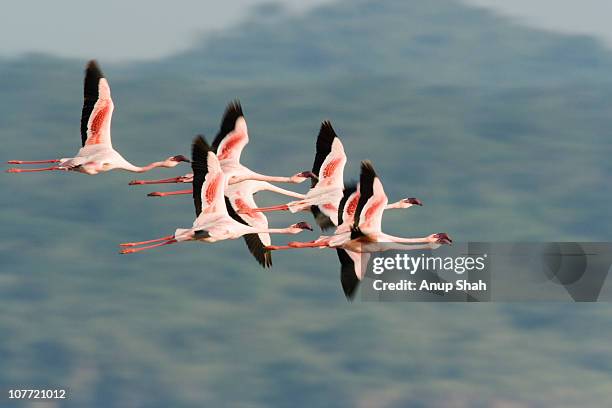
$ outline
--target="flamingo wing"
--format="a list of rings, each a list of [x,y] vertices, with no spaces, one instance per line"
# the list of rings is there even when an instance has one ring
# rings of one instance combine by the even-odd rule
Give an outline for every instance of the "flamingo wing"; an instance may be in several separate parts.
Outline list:
[[[202,136],[197,136],[194,141],[192,147],[192,169],[194,174],[193,183],[193,195],[196,214],[199,218],[201,214],[210,214],[225,213],[225,203],[224,198],[225,178],[216,155],[213,153],[205,140]]]
[[[207,160],[210,147],[205,139],[202,135],[197,135],[192,144],[192,160],[191,165],[193,173],[192,188],[193,186],[193,197],[196,215],[196,217],[199,216],[202,211],[202,199],[201,197],[202,189],[208,170]]]
[[[329,121],[324,121],[321,125],[316,145],[316,153],[312,171],[318,176],[318,180],[312,180],[311,184],[312,186],[311,191],[318,186],[322,188],[331,187],[341,192],[344,186],[343,177],[344,169],[347,159],[341,142]],[[337,216],[337,202],[332,202],[325,204],[311,206],[311,210],[318,225],[319,225],[323,231],[338,225],[334,220]],[[329,213],[333,210],[333,214]]]
[[[324,121],[321,125],[316,145],[316,153],[313,165],[312,172],[318,176],[318,180],[312,180],[312,188],[319,183],[326,185],[335,185],[342,189],[343,185],[343,171],[347,160],[342,143],[338,137],[329,121]]]
[[[315,157],[312,168],[312,172],[318,175],[325,159],[331,151],[333,141],[337,136],[332,126],[330,121],[323,121],[321,125],[317,139]],[[317,184],[317,180],[313,178],[311,181],[311,187],[313,187]]]
[[[358,187],[356,183],[352,182],[345,186],[343,192],[343,196],[339,204],[338,209],[338,225],[347,224],[352,224],[356,207],[359,197]]]
[[[262,267],[270,267],[272,263],[271,253],[265,249],[265,245],[270,245],[269,238],[269,234],[262,234],[253,233],[242,236],[250,252]],[[229,216],[236,221],[245,225],[249,225],[235,210],[230,199],[226,196],[225,200],[226,208]],[[267,236],[268,243],[263,242],[266,236]]]
[[[212,149],[217,155],[220,160],[231,160],[237,163],[239,162],[241,153],[249,140],[247,126],[242,109],[239,101],[237,100],[230,103],[227,107],[222,120],[220,129],[213,142]]]
[[[337,254],[341,264],[340,279],[343,291],[348,301],[352,301],[360,284],[360,282],[363,277],[363,270],[362,265],[367,265],[370,255],[366,253],[361,254],[339,248],[337,248]]]
[[[202,207],[202,212],[207,214],[218,213],[222,213],[226,212],[224,196],[224,192],[226,181],[224,173],[223,173],[217,156],[211,151],[208,152],[207,163],[208,171],[203,184],[201,193]]]
[[[363,161],[361,164],[361,170],[359,186],[359,193],[360,195],[355,212],[354,227],[359,229],[365,235],[381,232],[382,220],[383,213],[388,201],[381,182],[374,169],[370,161]]]
[[[81,132],[82,146],[105,145],[112,148],[111,137],[111,122],[114,106],[111,96],[110,88],[107,81],[95,60],[90,60],[86,69],[84,84],[84,101],[82,110],[81,125]]]
[[[311,205],[310,210],[315,218],[315,222],[318,224],[322,231],[325,231],[330,229],[336,227],[332,219],[327,215],[316,205]]]

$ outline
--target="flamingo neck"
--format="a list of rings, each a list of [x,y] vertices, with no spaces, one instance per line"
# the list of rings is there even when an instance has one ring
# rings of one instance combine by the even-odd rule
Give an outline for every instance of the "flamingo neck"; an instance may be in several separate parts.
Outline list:
[[[140,167],[141,166],[136,166],[128,162],[121,167],[123,169],[127,171],[133,172],[140,173],[146,172],[158,167],[170,167],[165,161],[163,162],[154,162],[144,166]]]
[[[303,194],[284,189],[273,185],[267,182],[262,182],[261,186],[257,186],[260,187],[257,191],[264,190],[274,192],[283,195],[299,199],[304,199],[305,195]]]
[[[406,243],[411,244],[424,243],[428,243],[430,242],[428,238],[427,237],[417,238],[406,238],[398,237],[386,234],[382,234],[382,235],[379,240],[379,242],[383,242]]]
[[[386,209],[395,209],[408,208],[413,205],[411,204],[404,204],[401,199],[400,201],[395,202],[387,205],[385,208]]]

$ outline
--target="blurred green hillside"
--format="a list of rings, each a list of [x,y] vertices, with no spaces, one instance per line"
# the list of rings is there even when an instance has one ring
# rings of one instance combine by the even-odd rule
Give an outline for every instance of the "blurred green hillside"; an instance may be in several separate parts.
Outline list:
[[[29,386],[68,387],[71,398],[61,407],[324,406],[549,407],[604,406],[609,402],[612,353],[609,348],[611,309],[606,305],[556,305],[346,304],[339,286],[339,264],[333,251],[297,251],[274,254],[274,269],[264,272],[250,257],[241,240],[208,246],[187,244],[131,256],[118,255],[118,242],[158,237],[193,222],[193,205],[187,197],[155,199],[144,196],[153,189],[126,185],[136,175],[116,172],[93,178],[78,174],[2,175],[0,257],[0,388]],[[243,163],[264,174],[289,175],[311,167],[319,121],[331,119],[350,156],[345,178],[356,178],[360,159],[372,159],[392,201],[409,195],[422,199],[425,207],[386,214],[384,229],[397,235],[418,236],[445,230],[457,241],[608,241],[612,235],[611,189],[612,53],[593,39],[536,31],[450,0],[344,0],[296,17],[270,7],[227,31],[217,33],[188,52],[158,61],[102,66],[110,82],[114,97],[113,145],[136,165],[187,152],[194,134],[215,135],[225,104],[238,96],[245,110],[251,141],[243,156]],[[66,158],[78,150],[84,61],[31,54],[17,59],[0,59],[0,132],[4,141],[2,160]],[[269,223],[283,227],[297,218],[286,214],[272,214]],[[148,174],[151,178],[184,174],[186,166]],[[260,205],[283,202],[285,198],[261,192]]]

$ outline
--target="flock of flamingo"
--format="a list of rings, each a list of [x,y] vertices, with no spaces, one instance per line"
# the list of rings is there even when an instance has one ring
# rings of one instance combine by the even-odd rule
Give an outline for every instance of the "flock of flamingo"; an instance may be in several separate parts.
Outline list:
[[[152,192],[149,196],[165,196],[181,194],[192,194],[197,217],[190,228],[177,228],[173,234],[161,238],[138,242],[121,243],[121,254],[133,253],[186,241],[200,241],[210,243],[243,237],[250,252],[263,268],[272,266],[271,251],[298,248],[330,248],[336,250],[341,266],[340,280],[345,296],[352,301],[362,279],[371,253],[389,250],[435,249],[452,241],[447,233],[437,233],[421,238],[403,238],[385,234],[381,228],[383,212],[388,209],[400,209],[423,205],[417,198],[405,198],[389,204],[380,179],[369,161],[362,161],[358,184],[344,184],[344,168],[347,160],[342,143],[328,120],[321,124],[316,144],[316,151],[312,171],[303,171],[288,177],[268,176],[254,172],[240,163],[240,154],[249,141],[247,126],[240,103],[236,100],[227,106],[217,135],[210,146],[200,134],[192,143],[191,160],[179,154],[141,167],[133,165],[113,149],[111,141],[111,119],[114,107],[108,83],[96,61],[92,60],[87,64],[84,83],[84,100],[81,119],[81,132],[82,146],[75,157],[49,160],[28,161],[12,160],[8,164],[54,164],[50,167],[36,168],[10,168],[6,172],[15,173],[54,171],[74,171],[92,175],[117,169],[140,173],[159,167],[173,168],[183,161],[191,164],[192,172],[179,177],[156,180],[133,180],[130,185],[169,183],[191,183],[193,188],[169,192]],[[295,234],[312,229],[308,223],[302,221],[283,228],[269,228],[265,212],[284,211],[294,213],[304,211],[311,212],[322,230],[335,229],[333,233],[309,242],[290,242],[285,246],[272,245],[270,234]],[[257,207],[253,194],[264,189],[296,199],[285,204],[269,207]],[[270,184],[276,182],[301,183],[311,178],[311,187],[305,195]]]

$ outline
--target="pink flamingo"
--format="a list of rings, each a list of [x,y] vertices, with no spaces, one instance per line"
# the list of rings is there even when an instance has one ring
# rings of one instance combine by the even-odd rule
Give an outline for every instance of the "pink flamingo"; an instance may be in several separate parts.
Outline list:
[[[81,131],[82,147],[75,157],[49,160],[28,161],[14,160],[7,161],[11,164],[31,164],[58,163],[53,167],[28,169],[11,168],[6,171],[12,173],[18,173],[63,170],[64,171],[74,171],[92,175],[111,170],[118,169],[139,173],[146,172],[157,167],[164,167],[169,168],[174,167],[181,162],[189,162],[184,156],[179,155],[170,157],[164,161],[154,162],[142,167],[136,166],[128,162],[112,147],[111,138],[111,120],[114,107],[109,85],[95,60],[91,60],[87,65],[84,84],[84,101],[81,120]]]
[[[421,238],[400,238],[381,232],[382,216],[388,201],[382,185],[373,167],[369,161],[362,162],[359,189],[359,199],[353,215],[353,225],[347,232],[344,227],[344,222],[340,225],[338,233],[331,236],[322,236],[317,240],[309,242],[291,242],[286,246],[267,246],[266,250],[279,250],[293,248],[308,248],[317,247],[338,249],[338,256],[341,263],[341,281],[345,294],[349,300],[353,298],[358,285],[363,277],[364,270],[363,265],[367,265],[367,261],[370,253],[392,250],[404,250],[435,249],[444,244],[452,244],[452,239],[445,233],[437,233]],[[353,194],[347,194],[341,214],[350,216],[350,209],[345,206]]]
[[[324,230],[338,225],[338,206],[343,194],[344,185],[343,176],[344,169],[347,159],[342,143],[333,128],[329,121],[324,121],[321,125],[316,144],[316,153],[311,174],[317,175],[311,179],[311,188],[303,199],[295,201],[282,205],[251,209],[256,212],[263,212],[287,210],[293,213],[300,211],[312,211],[319,226]]]
[[[240,102],[236,100],[228,104],[224,113],[219,130],[212,144],[212,151],[215,152],[227,177],[227,184],[229,185],[248,180],[272,182],[280,182],[298,184],[313,176],[310,172],[301,172],[289,177],[277,176],[268,176],[254,172],[239,162],[242,151],[249,141],[248,130]],[[193,178],[193,173],[188,173],[179,177],[156,180],[132,180],[129,185],[172,183],[182,183],[191,182]],[[162,196],[192,193],[188,189],[169,193],[150,193],[149,196]]]
[[[257,239],[259,233],[273,233],[296,234],[306,229],[313,230],[306,222],[299,222],[286,228],[276,229],[252,227],[243,222],[239,222],[229,213],[234,211],[228,206],[225,196],[226,176],[222,170],[216,155],[210,150],[203,138],[199,137],[194,142],[192,149],[192,168],[194,172],[194,202],[197,216],[191,228],[178,228],[173,235],[146,241],[120,244],[123,248],[120,253],[132,253],[185,241],[201,241],[210,243],[247,236],[252,239],[246,242],[254,256],[260,256],[259,262],[264,264],[265,246]]]

